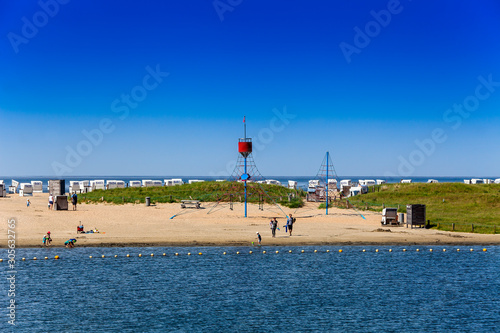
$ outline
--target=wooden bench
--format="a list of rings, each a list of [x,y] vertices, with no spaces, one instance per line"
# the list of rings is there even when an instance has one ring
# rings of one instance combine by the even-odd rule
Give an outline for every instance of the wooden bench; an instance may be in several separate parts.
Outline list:
[[[181,208],[194,208],[199,209],[201,208],[200,201],[198,200],[181,200]]]

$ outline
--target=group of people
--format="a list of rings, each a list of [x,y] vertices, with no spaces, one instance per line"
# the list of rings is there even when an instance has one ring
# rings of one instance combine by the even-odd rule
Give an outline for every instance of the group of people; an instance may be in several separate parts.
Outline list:
[[[51,236],[51,232],[49,230],[45,236],[44,234],[43,240],[43,244],[44,246],[48,246],[51,245],[52,240]]]
[[[74,193],[71,196],[71,201],[73,206],[73,210],[77,210],[77,206],[78,198],[76,192],[72,192]],[[51,192],[48,199],[48,209],[51,210],[53,209],[54,203],[54,197]],[[28,205],[29,207],[29,204]]]
[[[291,213],[287,218],[287,223],[282,227],[285,228],[285,232],[289,232],[289,236],[292,236],[293,226],[296,221],[296,218],[294,218]],[[277,218],[272,218],[269,223],[273,238],[276,237],[276,230],[280,230],[278,223]],[[261,245],[262,238],[259,232],[256,232],[257,236],[258,244]]]

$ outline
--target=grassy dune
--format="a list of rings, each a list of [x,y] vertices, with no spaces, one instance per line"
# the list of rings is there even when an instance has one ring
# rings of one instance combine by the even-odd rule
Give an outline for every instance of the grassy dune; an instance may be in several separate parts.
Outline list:
[[[474,223],[474,232],[487,233],[500,233],[500,184],[483,184],[471,185],[459,183],[437,183],[433,184],[421,183],[412,183],[408,184],[387,184],[369,188],[376,191],[348,199],[357,209],[367,209],[381,211],[383,203],[387,207],[395,207],[400,206],[399,212],[406,212],[406,204],[426,204],[427,219],[431,221],[431,226],[444,230],[452,230],[454,224],[454,231],[471,231]]]
[[[91,203],[103,202],[119,204],[130,203],[144,203],[146,197],[150,197],[152,203],[180,202],[180,200],[188,199],[198,200],[205,202],[228,201],[231,199],[229,195],[232,192],[232,202],[240,202],[244,200],[244,183],[232,182],[225,182],[203,182],[165,187],[150,187],[130,188],[106,190],[98,190],[80,195],[79,199],[84,202]],[[304,192],[299,190],[291,190],[282,186],[262,184],[249,183],[248,188],[248,201],[254,203],[259,203],[259,195],[267,203],[276,202],[291,208],[301,207],[303,203]],[[288,202],[288,193],[294,194],[296,198]]]

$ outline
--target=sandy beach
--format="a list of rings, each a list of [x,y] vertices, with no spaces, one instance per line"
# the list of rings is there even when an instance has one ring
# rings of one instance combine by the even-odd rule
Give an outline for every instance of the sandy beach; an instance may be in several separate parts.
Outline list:
[[[253,204],[248,205],[248,218],[244,217],[244,204],[235,204],[232,211],[227,204],[202,203],[202,209],[182,209],[179,203],[153,205],[147,208],[144,204],[115,205],[111,204],[78,204],[77,211],[73,211],[70,203],[68,211],[55,211],[47,209],[48,193],[38,193],[31,197],[20,197],[12,194],[5,198],[0,198],[0,233],[7,235],[7,221],[11,218],[16,218],[16,247],[42,247],[42,237],[50,230],[53,239],[52,246],[64,246],[64,242],[71,238],[77,238],[77,246],[212,246],[250,245],[257,242],[256,231],[262,235],[262,245],[353,245],[360,244],[413,245],[420,244],[477,245],[500,244],[500,235],[491,235],[464,233],[401,227],[381,227],[379,213],[371,212],[362,212],[364,219],[354,210],[331,208],[327,217],[324,210],[317,209],[318,204],[307,203],[305,207],[295,209],[266,205],[263,211]],[[291,238],[284,230],[283,226],[286,221],[285,214],[293,214],[297,219]],[[272,239],[269,220],[277,216],[281,230]],[[76,234],[78,224],[83,224],[86,230],[97,229],[99,233]],[[7,237],[1,237],[0,247],[7,247]],[[30,207],[25,206],[28,198],[32,201]]]

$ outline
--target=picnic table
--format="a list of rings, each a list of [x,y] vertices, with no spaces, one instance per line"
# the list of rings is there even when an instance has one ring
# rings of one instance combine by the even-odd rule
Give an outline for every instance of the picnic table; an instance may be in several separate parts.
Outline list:
[[[193,208],[200,209],[201,207],[200,201],[198,200],[181,200],[181,208]]]

